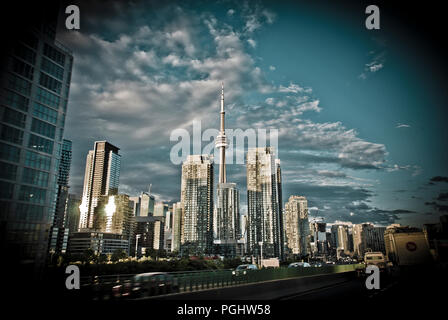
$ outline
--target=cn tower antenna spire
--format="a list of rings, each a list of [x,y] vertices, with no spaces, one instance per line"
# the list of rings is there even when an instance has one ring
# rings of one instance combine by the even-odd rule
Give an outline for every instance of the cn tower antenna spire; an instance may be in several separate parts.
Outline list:
[[[220,83],[222,84],[221,101],[221,112],[224,112],[224,82]]]
[[[220,132],[216,138],[215,147],[219,149],[220,158],[219,169],[219,183],[226,183],[226,179],[225,158],[225,150],[228,146],[226,137],[225,132],[225,122],[224,99],[224,82],[222,82],[221,100],[220,119]]]

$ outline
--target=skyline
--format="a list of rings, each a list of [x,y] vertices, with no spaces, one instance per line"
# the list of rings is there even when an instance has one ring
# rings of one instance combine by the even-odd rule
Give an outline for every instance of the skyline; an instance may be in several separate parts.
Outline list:
[[[329,18],[326,25],[315,8],[302,5],[308,19],[296,19],[304,13],[267,3],[241,4],[226,1],[220,6],[210,4],[199,10],[187,4],[171,3],[158,7],[158,19],[151,19],[151,10],[139,10],[139,6],[156,6],[152,4],[136,4],[135,8],[117,4],[108,9],[124,12],[98,22],[86,12],[80,32],[65,32],[59,38],[73,50],[75,58],[65,137],[73,141],[73,161],[70,181],[71,193],[81,193],[85,157],[93,141],[105,139],[121,147],[123,158],[120,192],[136,195],[152,182],[154,195],[160,200],[170,202],[180,201],[180,167],[169,163],[169,133],[177,127],[191,130],[193,118],[208,124],[202,129],[219,127],[217,85],[225,81],[229,113],[227,122],[231,128],[279,128],[279,157],[282,161],[283,177],[283,203],[291,195],[305,195],[309,201],[310,218],[325,217],[325,221],[371,222],[377,224],[401,223],[414,225],[437,220],[446,199],[446,152],[443,147],[445,132],[440,110],[420,116],[423,107],[418,101],[443,101],[441,94],[430,96],[437,88],[430,89],[431,94],[410,90],[419,85],[430,86],[424,81],[430,72],[418,72],[408,69],[402,54],[404,49],[393,43],[394,38],[382,31],[373,37],[361,26],[347,35],[347,26],[352,20],[336,22],[337,17]],[[295,50],[290,40],[295,38],[289,30],[299,31],[310,27],[324,37],[317,42],[309,37],[301,37],[301,45],[309,50]],[[245,185],[245,166],[227,164],[227,172],[239,186]],[[241,212],[246,212],[246,188],[241,188]],[[337,59],[350,55],[342,61],[333,61],[327,57],[332,50]],[[429,151],[435,148],[442,153],[432,160]],[[403,70],[408,74],[405,83],[397,80]],[[337,76],[326,70],[337,66]],[[353,41],[351,35],[360,42],[356,45],[345,45]],[[292,52],[296,53],[295,60],[284,56]],[[423,80],[410,80],[418,73]],[[432,130],[422,130],[433,122]],[[379,92],[385,93],[385,97],[374,97]],[[124,27],[125,21],[134,21]],[[318,50],[315,45],[327,47]],[[404,102],[399,102],[410,93]]]

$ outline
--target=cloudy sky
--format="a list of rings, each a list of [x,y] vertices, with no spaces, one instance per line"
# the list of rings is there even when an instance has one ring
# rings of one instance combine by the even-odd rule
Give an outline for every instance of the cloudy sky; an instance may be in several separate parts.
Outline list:
[[[96,140],[107,140],[121,149],[122,161],[120,191],[134,196],[152,184],[152,191],[160,201],[179,201],[181,166],[170,163],[170,150],[176,143],[169,140],[172,130],[183,128],[191,132],[193,120],[201,121],[202,129],[218,128],[220,84],[225,81],[226,127],[231,128],[278,129],[279,156],[282,164],[284,202],[291,195],[304,195],[309,199],[310,215],[328,221],[372,222],[383,225],[395,222],[414,225],[435,221],[448,210],[447,129],[445,125],[447,96],[442,85],[446,78],[431,47],[384,10],[381,17],[382,29],[373,31],[364,28],[365,6],[344,7],[296,2],[219,1],[139,2],[78,2],[81,13],[81,29],[77,31],[60,30],[58,38],[74,51],[74,64],[65,136],[73,141],[73,158],[70,181],[72,192],[81,194],[86,154]],[[241,192],[242,212],[246,212],[246,174],[244,165],[228,164],[228,180],[238,183]]]

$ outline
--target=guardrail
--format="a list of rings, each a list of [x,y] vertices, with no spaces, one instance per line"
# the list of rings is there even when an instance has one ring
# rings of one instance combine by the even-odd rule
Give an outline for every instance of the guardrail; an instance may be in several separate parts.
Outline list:
[[[277,268],[269,268],[258,270],[242,270],[238,271],[226,270],[214,271],[191,274],[184,274],[177,276],[180,292],[189,292],[199,290],[251,283],[265,281],[276,280],[314,275],[345,272],[353,271],[362,268],[363,264],[352,264],[350,265],[340,265],[316,267],[307,267],[289,268],[285,267]]]
[[[169,272],[175,279],[178,285],[178,292],[191,292],[200,290],[225,287],[274,280],[278,280],[290,278],[296,278],[308,276],[347,272],[354,271],[363,268],[363,264],[350,264],[348,265],[336,265],[317,267],[303,267],[289,268],[285,267],[275,268],[267,268],[259,270],[241,270],[237,271],[229,269],[223,270],[206,270],[182,272]],[[131,280],[134,274],[124,274],[120,275],[112,275],[93,277],[85,277],[81,279],[81,283],[82,287],[90,291],[93,283],[97,286],[95,290],[107,299],[112,297],[112,287]]]

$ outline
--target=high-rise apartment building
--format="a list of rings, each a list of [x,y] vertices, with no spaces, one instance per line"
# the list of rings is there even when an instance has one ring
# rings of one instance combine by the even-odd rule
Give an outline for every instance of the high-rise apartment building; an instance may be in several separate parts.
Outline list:
[[[168,204],[164,204],[163,202],[159,202],[154,205],[154,216],[157,216],[166,217],[168,210]]]
[[[81,232],[93,228],[94,218],[94,212],[99,200],[101,196],[114,195],[118,194],[119,176],[120,175],[121,157],[118,153],[119,149],[106,141],[96,141],[94,145],[94,150],[90,150],[87,155],[82,202],[80,209],[81,213],[79,228]]]
[[[334,243],[336,247],[336,255],[338,259],[344,255],[351,255],[353,252],[353,238],[352,231],[350,226],[345,224],[338,224],[331,227],[332,238],[332,243]]]
[[[309,244],[310,254],[314,257],[322,257],[327,255],[329,251],[329,244],[327,238],[326,227],[326,223],[318,221],[312,221],[309,226],[310,234],[309,238],[310,238]]]
[[[181,199],[182,206],[184,211],[182,224],[181,253],[185,255],[192,254],[208,254],[212,253],[213,237],[213,158],[209,155],[189,155],[182,166]]]
[[[248,253],[257,256],[261,255],[266,258],[275,257],[281,257],[283,246],[281,232],[281,227],[280,200],[278,190],[278,164],[275,160],[274,147],[265,147],[263,148],[252,148],[248,150],[247,157],[247,177],[248,217],[249,229],[247,239]]]
[[[381,252],[385,253],[385,249],[384,234],[386,227],[376,227],[371,224],[367,223],[357,224],[353,226],[353,242],[354,252],[357,256],[362,258],[367,251],[377,252]]]
[[[49,234],[55,213],[58,188],[58,174],[61,155],[73,60],[72,52],[56,40],[57,10],[36,10],[33,14],[33,25],[28,29],[15,29],[15,22],[8,37],[3,39],[0,66],[0,219],[1,249],[7,257],[12,268],[18,266],[39,272],[45,264],[48,250]],[[28,21],[25,16],[19,23],[25,25]]]
[[[136,225],[134,234],[132,238],[131,250],[131,254],[134,255],[134,254],[139,258],[148,254],[153,250],[163,250],[164,238],[164,218],[159,216],[141,216],[136,218]]]
[[[155,207],[155,199],[153,195],[152,195],[148,192],[142,192],[140,195],[140,202],[139,200],[140,205],[139,207],[138,216],[146,217],[148,216],[152,216],[154,215]]]
[[[130,244],[134,236],[135,224],[135,218],[133,214],[133,202],[129,200],[129,196],[125,194],[119,194],[115,195],[102,195],[97,198],[96,205],[94,209],[92,227],[81,231],[70,234],[68,244],[68,251],[72,253],[78,253],[82,248],[89,249],[88,244],[93,244],[90,248],[99,254],[104,253],[113,253],[113,250],[122,250],[129,254]],[[106,247],[101,246],[101,239],[108,239],[110,246]]]
[[[79,196],[74,194],[69,194],[67,204],[66,223],[65,227],[69,229],[69,234],[73,233],[78,231],[80,216],[80,212],[79,207],[81,204],[81,200]]]
[[[306,197],[291,195],[285,205],[284,219],[285,223],[285,230],[287,250],[289,254],[305,256],[308,252],[307,243],[307,239],[309,235],[308,208]]]
[[[66,252],[69,233],[69,229],[67,227],[67,208],[69,192],[69,178],[72,154],[72,141],[64,139],[62,144],[61,157],[59,164],[58,181],[58,187],[55,212],[53,223],[50,234],[49,253],[58,253],[58,254]]]
[[[182,232],[183,212],[183,207],[181,202],[178,202],[173,204],[172,215],[173,213],[172,222],[173,226],[172,227],[172,234],[171,251],[174,252],[178,252],[180,249]]]

